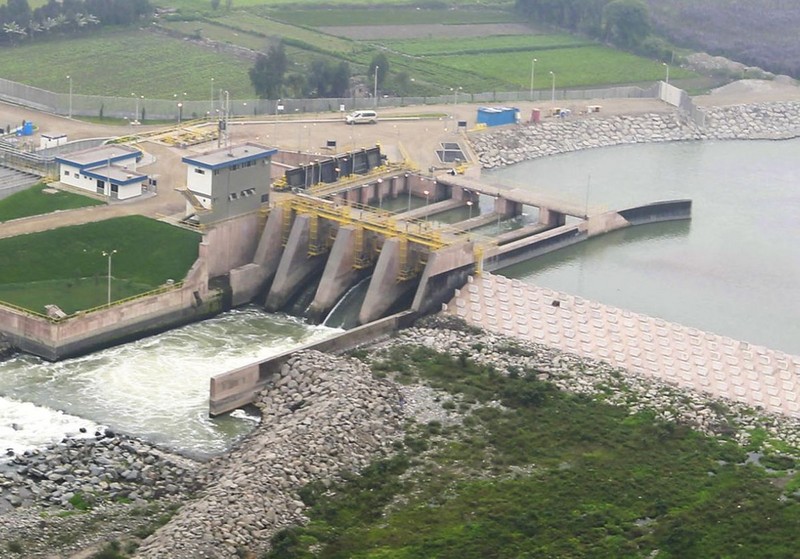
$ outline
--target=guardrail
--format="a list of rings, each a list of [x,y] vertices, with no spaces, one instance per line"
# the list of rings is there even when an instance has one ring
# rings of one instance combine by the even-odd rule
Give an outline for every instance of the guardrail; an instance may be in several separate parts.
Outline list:
[[[180,281],[169,285],[164,285],[158,288],[122,299],[116,300],[106,304],[78,311],[63,317],[59,317],[49,316],[27,308],[21,307],[12,303],[0,300],[0,306],[7,307],[29,316],[44,319],[52,323],[60,323],[76,317],[122,305],[137,300],[179,289],[184,286],[184,281]]]

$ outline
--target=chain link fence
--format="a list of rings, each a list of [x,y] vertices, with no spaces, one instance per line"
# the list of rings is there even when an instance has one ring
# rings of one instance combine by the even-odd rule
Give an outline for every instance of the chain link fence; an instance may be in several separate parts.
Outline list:
[[[650,98],[658,96],[658,89],[657,85],[649,87],[626,86],[592,89],[563,89],[507,92],[467,93],[460,91],[445,95],[420,97],[387,97],[265,100],[259,99],[229,100],[229,115],[235,117],[299,114],[303,113],[348,112],[354,110],[410,106],[443,105],[462,103],[486,104],[523,102],[570,101],[589,99],[620,98]],[[34,109],[64,116],[128,119],[132,121],[161,120],[189,120],[209,117],[216,118],[224,108],[220,100],[152,99],[133,96],[127,97],[98,96],[52,92],[0,78],[0,99]]]

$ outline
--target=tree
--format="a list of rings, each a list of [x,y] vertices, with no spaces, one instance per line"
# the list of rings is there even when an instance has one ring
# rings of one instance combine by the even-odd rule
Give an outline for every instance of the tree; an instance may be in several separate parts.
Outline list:
[[[373,82],[374,83],[376,69],[377,67],[377,85],[382,88],[384,83],[385,77],[388,75],[390,67],[388,57],[382,52],[375,55],[370,62],[369,71],[369,75]]]
[[[603,9],[603,22],[604,38],[614,44],[624,48],[634,48],[640,45],[650,33],[649,11],[647,6],[642,0],[612,0]]]
[[[257,56],[255,64],[249,71],[249,77],[257,95],[261,98],[275,98],[279,97],[283,84],[284,76],[288,66],[288,61],[283,43],[281,42],[271,46],[266,54],[261,53]]]
[[[329,91],[330,97],[341,97],[345,96],[349,88],[349,84],[351,75],[350,65],[346,62],[342,60],[335,68],[332,73]]]

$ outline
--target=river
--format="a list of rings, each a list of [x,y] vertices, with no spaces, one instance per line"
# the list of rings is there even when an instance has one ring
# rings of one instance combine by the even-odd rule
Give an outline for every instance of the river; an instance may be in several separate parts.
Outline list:
[[[190,455],[207,456],[228,448],[231,443],[250,431],[258,420],[256,416],[240,411],[214,419],[208,417],[209,378],[219,373],[330,335],[338,330],[308,325],[296,318],[278,314],[268,314],[253,306],[231,311],[204,321],[77,358],[52,363],[21,353],[0,365],[0,450],[12,449],[17,452],[56,441],[67,435],[79,435],[82,427],[92,437],[98,427],[141,437]]]
[[[690,198],[694,201],[692,222],[676,222],[637,227],[613,233],[505,270],[500,273],[584,297],[800,355],[800,242],[800,140],[777,142],[720,142],[635,145],[586,151],[527,162],[486,174],[487,179],[532,189],[595,208],[617,209],[665,199]],[[206,412],[210,376],[331,334],[335,329],[309,326],[289,316],[267,314],[249,306],[206,321],[74,359],[51,364],[23,354],[0,364],[0,450],[22,451],[86,429],[88,437],[101,427],[142,437],[186,453],[205,455],[217,453],[251,430],[258,418],[242,412],[211,420]],[[331,324],[347,324],[346,304],[331,317]],[[437,222],[468,218],[463,208],[449,216],[437,216]],[[468,213],[491,211],[492,199],[485,199]],[[364,283],[350,295],[363,298]],[[496,234],[497,225],[488,225],[486,235]],[[504,230],[513,225],[504,221],[499,227]],[[526,219],[535,219],[535,208]],[[415,207],[426,201],[412,200]]]
[[[800,241],[800,140],[783,141],[736,141],[630,145],[577,152],[528,162],[484,174],[486,179],[538,191],[596,209],[618,209],[661,200],[688,198],[693,201],[692,220],[643,226],[613,233],[497,272],[500,274],[745,341],[800,355]]]

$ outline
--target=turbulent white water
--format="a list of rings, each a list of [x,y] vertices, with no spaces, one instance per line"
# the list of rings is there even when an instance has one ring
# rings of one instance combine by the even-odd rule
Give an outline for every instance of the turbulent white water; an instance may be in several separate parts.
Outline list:
[[[12,448],[18,451],[55,441],[86,426],[92,435],[99,424],[120,432],[141,437],[183,452],[204,455],[221,451],[252,428],[256,419],[243,413],[212,419],[208,417],[209,379],[215,375],[297,346],[327,337],[338,330],[310,326],[292,317],[264,313],[253,306],[175,330],[73,359],[50,363],[28,355],[20,355],[0,364],[0,450]]]

